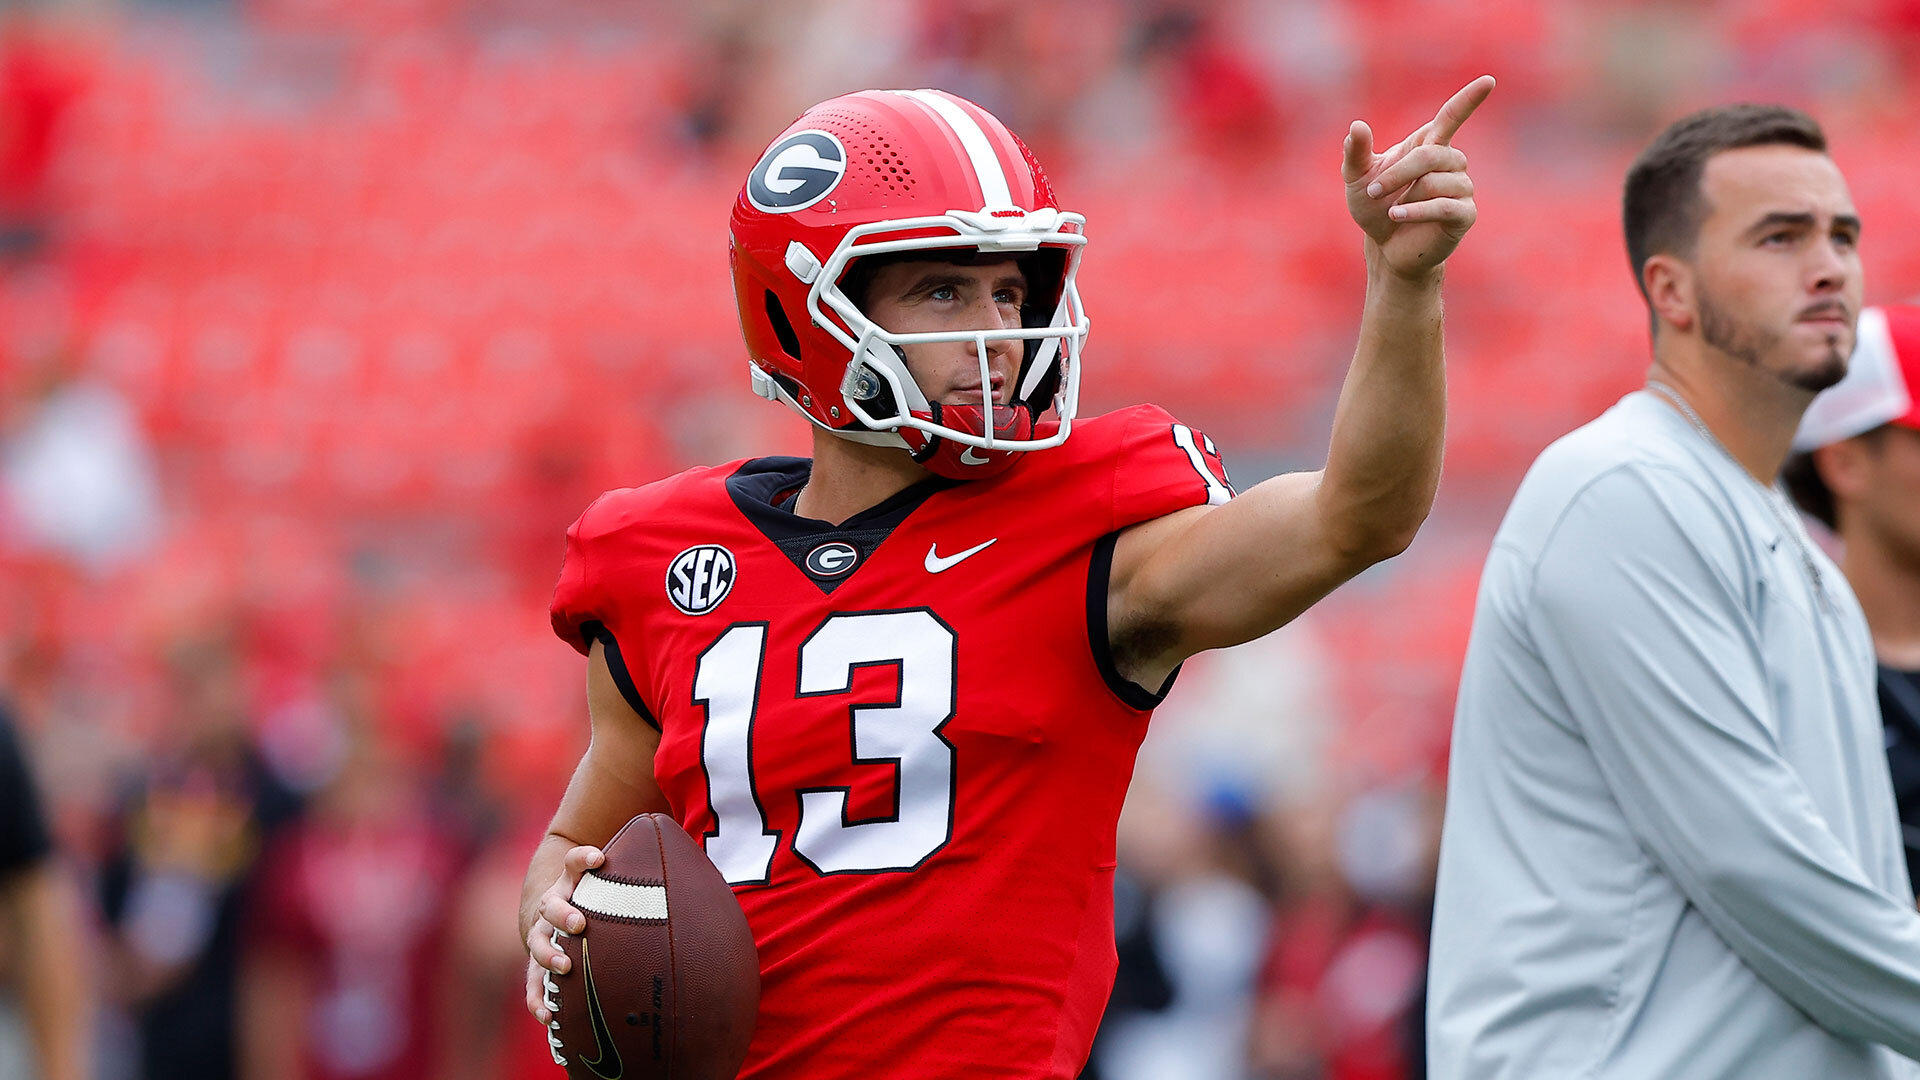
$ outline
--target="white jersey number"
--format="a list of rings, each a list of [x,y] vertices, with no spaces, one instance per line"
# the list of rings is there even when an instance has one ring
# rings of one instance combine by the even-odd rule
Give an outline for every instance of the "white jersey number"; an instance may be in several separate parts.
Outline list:
[[[1175,423],[1172,427],[1173,440],[1186,454],[1191,464],[1204,482],[1208,505],[1220,505],[1230,500],[1235,495],[1230,485],[1214,474],[1202,453],[1201,444],[1196,442],[1196,433],[1184,424]],[[1203,441],[1206,453],[1217,456],[1217,451],[1211,439],[1204,435],[1198,435],[1199,440]]]
[[[764,882],[779,836],[768,829],[753,783],[750,747],[767,626],[764,622],[733,625],[699,656],[694,683],[695,704],[706,708],[701,754],[716,824],[706,836],[706,854],[730,883]]]
[[[951,837],[954,775],[953,748],[939,733],[956,712],[956,636],[927,609],[831,615],[800,647],[797,698],[847,694],[857,667],[895,667],[898,689],[893,701],[849,705],[853,762],[896,766],[895,812],[890,817],[853,821],[848,814],[849,788],[824,786],[797,790],[801,811],[792,847],[796,855],[821,874],[909,871],[944,846]],[[769,829],[752,770],[752,740],[767,627],[763,622],[733,625],[699,657],[694,680],[695,704],[706,709],[701,751],[716,825],[706,836],[706,852],[731,885],[766,883],[780,834]]]

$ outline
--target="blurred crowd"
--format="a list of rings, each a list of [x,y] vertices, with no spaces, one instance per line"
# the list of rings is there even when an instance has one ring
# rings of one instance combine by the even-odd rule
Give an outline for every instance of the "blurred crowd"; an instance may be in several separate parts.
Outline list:
[[[7,934],[0,956],[15,985],[40,984],[47,942],[81,975],[83,1075],[106,1080],[553,1076],[540,1031],[523,1013],[513,914],[520,873],[586,737],[580,661],[545,628],[564,527],[595,494],[697,463],[801,448],[805,433],[747,391],[725,266],[725,211],[763,141],[812,100],[870,85],[938,86],[978,99],[1031,141],[1067,204],[1089,215],[1087,395],[1095,409],[1154,399],[1215,437],[1240,483],[1317,463],[1357,317],[1362,273],[1334,171],[1339,138],[1356,115],[1397,139],[1470,76],[1491,70],[1502,86],[1470,134],[1483,220],[1449,269],[1451,441],[1439,508],[1416,546],[1274,637],[1191,663],[1155,723],[1122,824],[1121,977],[1089,1071],[1108,1080],[1389,1080],[1420,1075],[1421,985],[1448,724],[1479,562],[1506,498],[1533,454],[1638,383],[1646,333],[1617,235],[1623,165],[1653,128],[1694,105],[1740,98],[1785,100],[1824,121],[1865,216],[1869,302],[1920,293],[1920,220],[1907,171],[1920,156],[1920,3],[1915,0],[1553,0],[812,0],[772,5],[741,0],[79,0],[0,7],[0,697],[44,806],[45,845],[15,813],[0,822]],[[32,1076],[33,1002],[0,1019],[0,1077]],[[28,902],[35,874],[71,891]]]

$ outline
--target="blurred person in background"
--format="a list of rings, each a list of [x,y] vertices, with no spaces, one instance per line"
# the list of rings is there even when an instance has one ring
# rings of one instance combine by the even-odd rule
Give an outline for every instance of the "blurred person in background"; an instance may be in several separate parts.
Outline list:
[[[1137,28],[1140,63],[1165,81],[1165,96],[1179,109],[1171,129],[1190,142],[1196,151],[1216,160],[1251,168],[1270,162],[1275,151],[1283,146],[1288,114],[1232,35],[1235,29],[1221,11],[1204,4],[1172,4],[1151,11]]]
[[[1521,485],[1488,556],[1459,693],[1433,931],[1429,1019],[1430,1071],[1438,1078],[1595,1077],[1887,1078],[1919,1076],[1920,920],[1904,863],[1875,698],[1873,648],[1858,600],[1773,485],[1809,403],[1846,374],[1862,294],[1861,223],[1847,183],[1812,117],[1780,106],[1710,108],[1673,123],[1647,146],[1627,173],[1624,203],[1625,246],[1652,319],[1653,359],[1646,386],[1542,453]]]
[[[1127,869],[1115,881],[1116,930],[1128,928],[1120,937],[1124,981],[1117,979],[1091,1063],[1103,1080],[1220,1080],[1244,1076],[1251,992],[1271,916],[1265,884],[1273,877],[1257,842],[1257,820],[1242,794],[1228,787],[1160,789],[1150,781],[1130,790],[1120,829],[1120,859]]]
[[[250,739],[238,661],[225,641],[179,644],[170,660],[174,701],[167,737],[148,759],[120,810],[117,834],[100,872],[101,902],[108,925],[107,957],[113,993],[136,1024],[142,1080],[233,1080],[237,1075],[237,1015],[244,914],[257,893],[260,854],[298,810],[297,800],[264,764]]]
[[[112,384],[88,372],[64,342],[36,343],[18,375],[18,392],[0,396],[0,546],[55,554],[97,574],[121,568],[149,551],[160,530],[160,496],[155,456],[131,402]]]
[[[1843,545],[1840,565],[1864,609],[1878,659],[1878,691],[1890,772],[1902,824],[1908,872],[1915,891],[1920,891],[1920,305],[1869,308],[1861,315],[1858,341],[1846,378],[1816,399],[1803,420],[1783,477],[1799,508],[1829,528]]]
[[[1202,1078],[1220,1080],[1242,1076],[1261,958],[1257,943],[1268,938],[1274,902],[1291,876],[1290,856],[1275,843],[1283,798],[1289,806],[1331,771],[1328,750],[1336,704],[1320,622],[1310,613],[1265,638],[1193,658],[1159,710],[1140,750],[1119,828],[1114,903],[1118,964],[1114,988],[1084,1077],[1111,1080]]]
[[[451,949],[450,993],[455,997],[442,1011],[454,1028],[444,1043],[454,1056],[447,1074],[466,1080],[550,1080],[559,1075],[543,1032],[525,1025],[525,1006],[519,991],[526,961],[525,947],[500,931],[503,924],[514,917],[526,864],[525,853],[544,835],[547,807],[542,805],[525,815],[514,814],[516,823],[497,835],[495,841],[480,851],[449,912]]]
[[[471,1027],[457,1012],[469,1003],[456,980],[464,969],[448,947],[464,926],[462,892],[472,853],[463,849],[462,836],[433,805],[415,768],[394,749],[377,725],[360,722],[341,767],[313,799],[308,810],[263,859],[260,890],[251,908],[241,986],[242,1078],[254,1080],[454,1080],[470,1059],[458,1041]]]
[[[52,240],[52,209],[47,180],[63,123],[83,86],[45,19],[34,19],[18,9],[0,12],[0,261],[35,256]]]
[[[1406,783],[1335,791],[1280,806],[1270,814],[1271,860],[1279,878],[1270,943],[1262,965],[1250,1042],[1252,1075],[1263,1080],[1389,1080],[1424,1075],[1420,1008],[1433,856],[1437,847],[1437,800],[1423,783]]]
[[[1378,150],[1364,122],[1348,128],[1341,171],[1349,215],[1362,230],[1368,292],[1324,470],[1278,476],[1234,499],[1211,441],[1148,405],[1074,422],[1085,317],[1075,286],[1084,218],[1062,211],[1026,146],[977,105],[937,91],[861,92],[817,105],[778,138],[749,175],[734,210],[733,274],[757,392],[812,422],[814,459],[758,458],[603,495],[573,526],[551,614],[556,632],[587,657],[591,743],[528,869],[521,916],[529,1013],[557,1028],[540,989],[569,966],[557,938],[587,926],[569,898],[610,837],[637,812],[672,812],[733,885],[757,937],[763,976],[759,1021],[744,1076],[811,1071],[945,1077],[991,1065],[1012,1076],[1058,1076],[1082,1067],[1112,979],[1113,827],[1147,720],[1185,658],[1266,635],[1413,539],[1437,487],[1444,417],[1442,267],[1475,221],[1472,182],[1451,139],[1494,88],[1481,76],[1400,144]],[[936,900],[962,919],[915,917]],[[858,763],[878,756],[899,761],[878,773]]]
[[[85,939],[87,927],[66,876],[57,862],[42,803],[10,716],[0,708],[0,968],[11,1001],[0,1001],[0,1076],[56,1080],[91,1080],[88,1050],[92,1010],[84,977],[91,946]]]
[[[1117,963],[1114,985],[1087,1063],[1078,1080],[1110,1080],[1099,1067],[1114,1033],[1138,1018],[1161,1013],[1172,1004],[1174,990],[1163,958],[1152,886],[1122,860],[1114,875],[1114,914]]]

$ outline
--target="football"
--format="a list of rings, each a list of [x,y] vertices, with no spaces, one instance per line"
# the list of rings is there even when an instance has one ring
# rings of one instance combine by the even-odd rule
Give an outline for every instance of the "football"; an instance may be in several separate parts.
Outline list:
[[[604,864],[584,875],[571,900],[586,918],[586,930],[575,936],[555,930],[555,941],[572,960],[567,974],[547,973],[547,997],[554,1014],[549,1037],[555,1059],[576,1080],[733,1080],[746,1056],[759,1007],[759,963],[751,931],[731,889],[700,848],[669,816],[652,812],[631,819],[604,848]]]

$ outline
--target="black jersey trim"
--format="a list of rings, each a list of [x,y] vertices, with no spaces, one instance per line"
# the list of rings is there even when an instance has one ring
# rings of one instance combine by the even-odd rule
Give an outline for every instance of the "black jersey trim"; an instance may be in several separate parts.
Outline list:
[[[856,530],[893,529],[932,495],[964,482],[935,476],[915,483],[838,524],[800,516],[791,510],[796,499],[787,499],[775,506],[775,500],[804,486],[811,475],[812,459],[793,457],[763,457],[744,462],[725,482],[734,503],[770,541],[799,538],[831,539],[830,534]]]
[[[604,648],[604,656],[610,673],[618,690],[630,706],[643,720],[657,731],[661,730],[661,724],[642,698],[625,662],[616,638],[603,622],[593,621],[582,625],[583,636],[589,640],[601,642]]]
[[[791,510],[798,498],[787,498],[806,484],[811,472],[812,460],[798,457],[765,457],[744,462],[725,482],[730,497],[744,517],[826,595],[857,574],[863,565],[900,524],[931,496],[963,482],[940,477],[928,477],[838,524],[800,516]],[[838,542],[853,548],[858,557],[852,565],[831,567],[836,572],[826,573],[809,564],[808,556],[828,544]]]
[[[1108,622],[1108,611],[1113,553],[1119,534],[1116,530],[1095,541],[1088,571],[1086,619],[1090,646],[1096,665],[1106,685],[1128,707],[1144,712],[1153,710],[1163,701],[1175,683],[1181,667],[1176,666],[1158,691],[1150,691],[1120,674],[1113,658]]]

